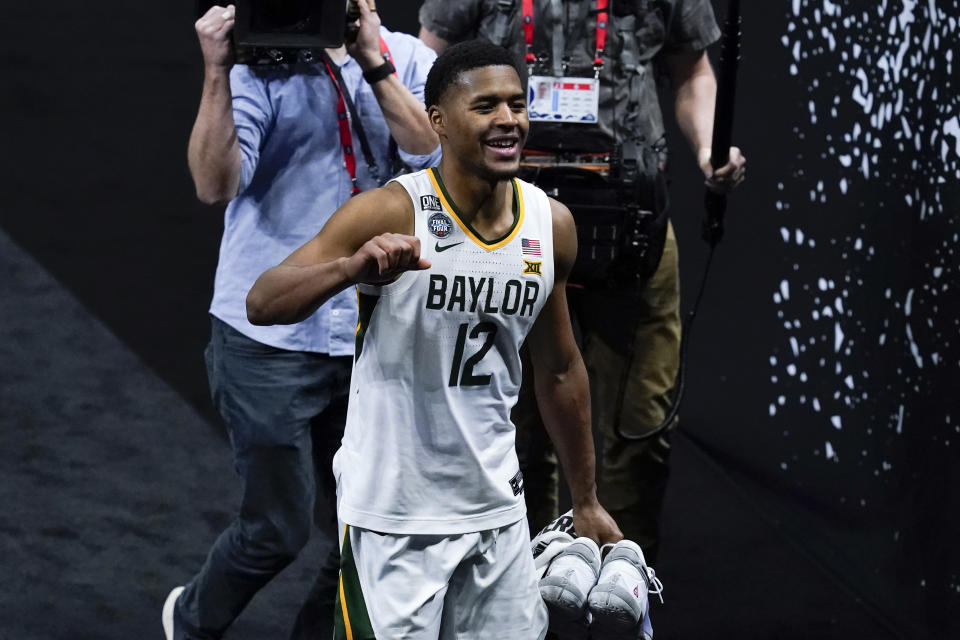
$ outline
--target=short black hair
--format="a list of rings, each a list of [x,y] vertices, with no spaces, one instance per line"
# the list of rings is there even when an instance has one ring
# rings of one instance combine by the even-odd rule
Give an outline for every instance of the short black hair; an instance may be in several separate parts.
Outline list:
[[[523,75],[515,57],[505,48],[480,39],[474,39],[451,46],[438,56],[427,76],[424,92],[425,107],[437,105],[448,88],[457,81],[458,76],[462,73],[477,68],[491,66],[509,66],[515,70],[523,82]]]

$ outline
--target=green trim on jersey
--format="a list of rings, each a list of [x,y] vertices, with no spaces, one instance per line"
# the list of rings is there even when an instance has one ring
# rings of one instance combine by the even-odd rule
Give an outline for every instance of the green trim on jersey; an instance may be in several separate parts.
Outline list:
[[[350,542],[350,530],[348,524],[344,530],[343,546],[341,552],[341,567],[338,588],[335,602],[334,623],[334,640],[376,640],[365,602]]]
[[[363,348],[363,341],[376,305],[379,300],[379,296],[375,295],[361,293],[358,288],[357,292],[358,298],[358,322],[355,339],[355,360],[359,359]]]
[[[449,205],[453,213],[458,219],[473,235],[478,240],[484,244],[489,245],[494,245],[508,238],[515,230],[520,220],[520,195],[516,179],[515,178],[510,180],[513,192],[512,212],[514,217],[513,222],[508,230],[498,238],[488,240],[484,238],[466,221],[453,200],[447,191],[440,174],[437,168],[430,168],[428,171],[432,174],[445,200]]]

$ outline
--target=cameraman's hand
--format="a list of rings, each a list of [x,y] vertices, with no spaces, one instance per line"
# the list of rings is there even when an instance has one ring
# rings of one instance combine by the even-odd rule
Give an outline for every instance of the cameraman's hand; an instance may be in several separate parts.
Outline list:
[[[698,150],[698,163],[705,176],[708,189],[717,193],[728,193],[745,180],[746,159],[738,147],[731,147],[728,162],[723,166],[714,171],[711,161],[712,150],[708,146]]]
[[[375,7],[373,0],[357,0],[360,12],[359,29],[356,40],[347,47],[348,52],[360,65],[364,71],[376,68],[383,64],[384,60],[380,48],[380,30],[381,22]]]
[[[219,71],[228,70],[233,65],[234,59],[233,45],[230,36],[235,20],[235,6],[231,4],[225,7],[221,6],[213,6],[195,23],[195,27],[201,47],[205,68]]]

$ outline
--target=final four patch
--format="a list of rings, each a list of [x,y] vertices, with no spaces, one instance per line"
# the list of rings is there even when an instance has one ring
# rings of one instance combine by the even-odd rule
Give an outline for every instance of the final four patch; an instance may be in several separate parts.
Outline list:
[[[543,274],[541,269],[542,261],[536,261],[525,259],[523,259],[524,267],[522,273],[525,275],[529,274],[541,276],[541,278]]]
[[[432,215],[428,220],[428,228],[431,234],[437,238],[442,239],[448,237],[452,231],[453,227],[453,222],[451,218],[441,211]]]

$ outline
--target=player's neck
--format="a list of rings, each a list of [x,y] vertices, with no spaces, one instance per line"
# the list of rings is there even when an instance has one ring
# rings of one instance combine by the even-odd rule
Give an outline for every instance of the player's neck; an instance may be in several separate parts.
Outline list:
[[[486,237],[494,237],[513,224],[513,189],[510,179],[491,180],[454,168],[442,162],[438,169],[446,192],[461,219]]]

